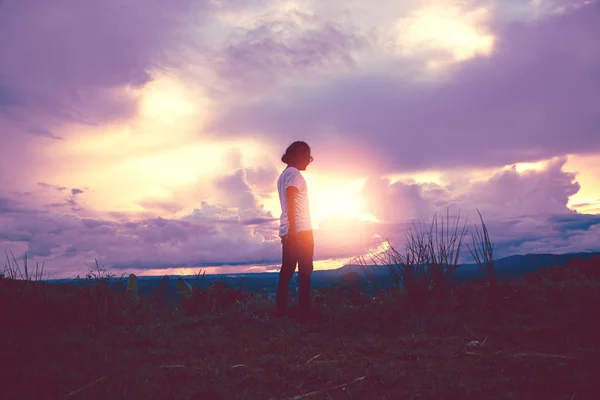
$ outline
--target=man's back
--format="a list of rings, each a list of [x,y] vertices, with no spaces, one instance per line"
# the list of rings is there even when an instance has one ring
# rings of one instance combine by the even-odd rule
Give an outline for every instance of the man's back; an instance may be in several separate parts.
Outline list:
[[[312,230],[309,205],[308,200],[308,193],[306,181],[298,169],[290,166],[283,171],[279,177],[277,185],[282,213],[280,219],[280,237],[288,234],[289,222],[287,211],[286,189],[291,186],[295,187],[299,190],[296,199],[296,226],[298,232]]]

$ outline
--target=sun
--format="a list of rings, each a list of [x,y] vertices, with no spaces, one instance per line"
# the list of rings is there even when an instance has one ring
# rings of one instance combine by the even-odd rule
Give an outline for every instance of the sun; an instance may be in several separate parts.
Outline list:
[[[362,186],[362,182],[350,181],[339,181],[331,179],[320,178],[307,173],[305,176],[309,189],[309,205],[311,213],[311,221],[315,229],[318,229],[320,224],[329,217],[368,220],[374,218],[364,211],[364,201],[361,194]]]
[[[366,204],[362,195],[364,180],[345,180],[334,177],[314,174],[309,172],[302,173],[308,186],[309,205],[313,229],[319,229],[323,222],[329,219],[333,218],[339,221],[348,221],[355,220],[374,222],[378,222],[377,218],[368,211],[368,204]],[[280,205],[278,196],[275,191],[270,197],[264,201],[265,208],[271,211],[277,218],[281,213]]]

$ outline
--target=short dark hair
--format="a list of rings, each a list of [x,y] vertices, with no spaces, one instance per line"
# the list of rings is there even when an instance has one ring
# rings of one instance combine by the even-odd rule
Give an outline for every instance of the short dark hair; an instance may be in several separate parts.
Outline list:
[[[296,141],[291,144],[286,150],[281,159],[282,162],[286,164],[290,164],[297,155],[302,154],[306,154],[310,155],[310,147],[306,142],[302,141]]]

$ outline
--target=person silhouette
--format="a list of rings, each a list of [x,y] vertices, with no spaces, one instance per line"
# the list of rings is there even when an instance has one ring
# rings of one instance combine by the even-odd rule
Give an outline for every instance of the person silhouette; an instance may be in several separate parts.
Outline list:
[[[276,296],[277,315],[284,317],[287,313],[287,309],[289,282],[294,273],[297,265],[299,274],[298,284],[299,308],[302,316],[309,316],[311,309],[310,288],[313,269],[314,245],[314,240],[309,208],[307,184],[302,174],[313,160],[309,145],[302,141],[296,141],[287,148],[281,159],[287,166],[279,176],[277,184],[281,210],[279,235],[282,243],[282,264],[279,274]]]

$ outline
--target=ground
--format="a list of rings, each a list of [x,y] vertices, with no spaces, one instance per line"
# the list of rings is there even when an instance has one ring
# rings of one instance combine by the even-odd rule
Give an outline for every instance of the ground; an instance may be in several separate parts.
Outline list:
[[[116,295],[101,284],[85,288],[56,287],[34,282],[0,279],[0,300],[2,372],[0,376],[2,399],[118,399],[125,398],[164,399],[572,399],[595,399],[600,389],[600,335],[600,261],[594,260],[556,268],[505,283],[476,282],[459,286],[449,286],[417,296],[395,290],[382,292],[370,299],[351,286],[315,291],[317,319],[305,322],[292,318],[276,318],[272,313],[275,304],[260,294],[232,291],[219,287],[208,289],[186,302],[184,308],[175,312],[160,305],[160,298],[138,302],[124,294]]]

